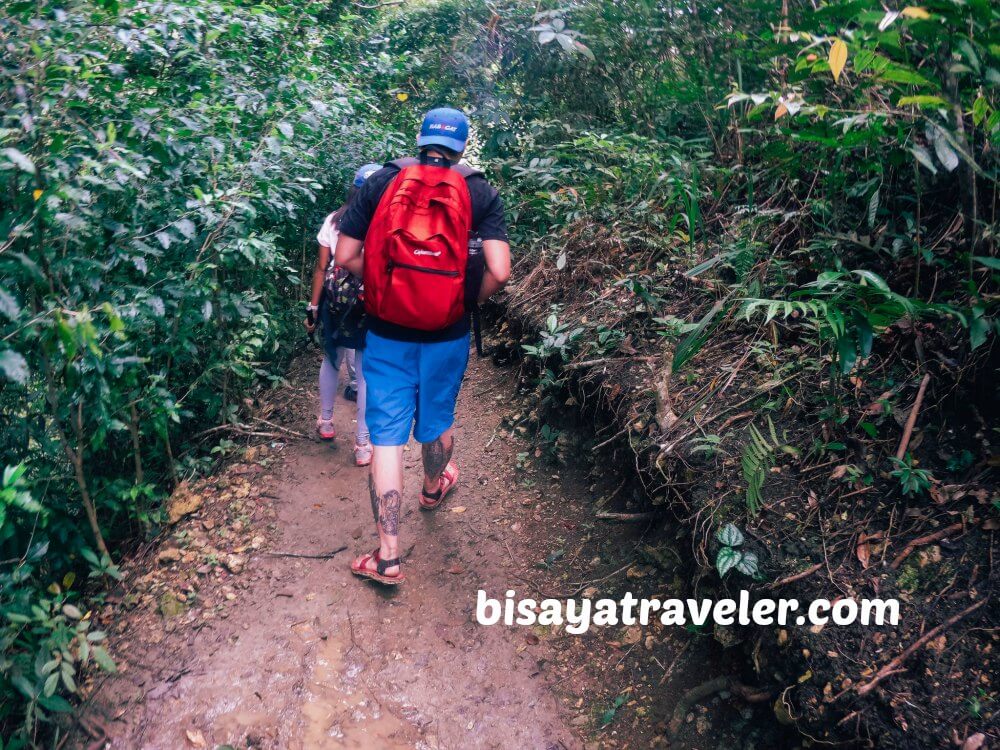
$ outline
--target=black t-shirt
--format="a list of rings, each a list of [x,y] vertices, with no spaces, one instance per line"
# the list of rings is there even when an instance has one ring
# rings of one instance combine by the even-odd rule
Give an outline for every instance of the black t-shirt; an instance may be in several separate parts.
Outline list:
[[[390,164],[369,176],[352,201],[340,223],[339,232],[353,238],[364,240],[377,207],[386,189],[401,170],[398,166]],[[480,173],[468,177],[466,181],[470,194],[472,214],[472,229],[482,240],[508,240],[502,201],[498,193]],[[377,334],[392,339],[427,342],[452,340],[469,333],[469,318],[465,316],[455,324],[441,331],[423,331],[405,328],[379,320],[368,315],[368,328]]]

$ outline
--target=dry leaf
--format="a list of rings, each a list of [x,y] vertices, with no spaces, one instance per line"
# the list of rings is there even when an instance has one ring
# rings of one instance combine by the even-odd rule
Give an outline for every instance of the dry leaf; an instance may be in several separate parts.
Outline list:
[[[863,568],[866,569],[869,567],[870,551],[870,547],[867,541],[859,541],[856,548],[856,555]]]
[[[448,573],[455,575],[461,574],[465,572],[464,568],[458,565],[454,565],[447,569]]]
[[[404,92],[400,92],[396,94],[396,99],[401,102],[407,101],[409,97],[408,93]]]
[[[186,736],[191,745],[197,748],[206,748],[207,743],[201,731],[199,730],[186,730]]]
[[[917,6],[909,6],[900,11],[903,17],[922,20],[927,20],[931,18],[930,13],[924,8]]]
[[[828,62],[835,81],[839,81],[839,77],[845,67],[848,55],[848,51],[846,43],[840,39],[836,39],[832,45],[829,53]]]
[[[450,509],[451,513],[463,513],[467,510],[465,506],[457,506]]]
[[[788,110],[784,103],[780,103],[776,109],[774,117],[775,121],[779,120],[783,116],[788,114]]]

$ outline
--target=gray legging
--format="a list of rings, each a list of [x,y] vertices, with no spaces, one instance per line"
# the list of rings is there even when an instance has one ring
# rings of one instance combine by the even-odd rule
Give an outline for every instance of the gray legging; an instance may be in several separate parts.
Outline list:
[[[329,356],[324,356],[320,370],[319,384],[321,405],[321,419],[332,419],[338,389],[340,367],[347,353],[355,351],[342,347],[335,347],[335,361],[331,362]],[[366,396],[366,385],[363,377],[361,365],[362,353],[357,351],[357,378],[358,382],[357,391],[357,420],[356,443],[365,444],[370,441],[370,436],[365,420]]]

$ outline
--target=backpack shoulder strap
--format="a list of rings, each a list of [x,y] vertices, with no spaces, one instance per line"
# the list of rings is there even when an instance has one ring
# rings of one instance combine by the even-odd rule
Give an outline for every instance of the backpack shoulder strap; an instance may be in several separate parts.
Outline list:
[[[483,176],[483,172],[466,164],[460,163],[452,166],[453,169],[464,178],[467,179],[477,175]]]
[[[463,163],[458,163],[451,166],[453,170],[465,179],[478,175],[482,176],[483,172],[468,165]],[[384,166],[392,166],[401,170],[407,167],[420,164],[420,159],[413,157],[405,157],[387,162]]]

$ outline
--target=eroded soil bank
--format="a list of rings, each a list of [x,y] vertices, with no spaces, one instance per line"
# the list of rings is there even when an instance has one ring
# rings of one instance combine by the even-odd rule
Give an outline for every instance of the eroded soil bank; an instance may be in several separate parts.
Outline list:
[[[121,667],[120,676],[93,686],[75,741],[80,746],[120,748],[413,748],[792,747],[776,734],[768,705],[757,709],[722,691],[685,711],[680,731],[671,738],[667,727],[681,695],[717,675],[740,677],[741,666],[707,635],[657,627],[608,628],[573,637],[560,628],[481,627],[474,621],[476,591],[481,588],[499,598],[509,588],[525,596],[679,595],[684,583],[657,570],[676,563],[651,559],[646,542],[653,532],[650,524],[609,525],[594,518],[593,504],[614,486],[614,475],[594,478],[588,464],[555,466],[533,456],[509,422],[519,403],[513,373],[481,360],[473,363],[460,402],[456,452],[463,474],[460,486],[439,511],[425,514],[409,501],[402,526],[408,583],[391,592],[357,580],[348,573],[349,559],[374,545],[364,470],[353,467],[348,438],[327,445],[311,438],[316,354],[311,351],[294,365],[289,384],[258,415],[276,426],[265,444],[249,447],[218,476],[191,486],[186,515],[149,554],[126,565],[126,579],[101,618],[115,634],[112,648]],[[408,499],[418,489],[419,447],[408,448]],[[349,404],[339,401],[336,417],[339,436],[352,435]],[[319,555],[347,546],[331,559],[286,556]]]

